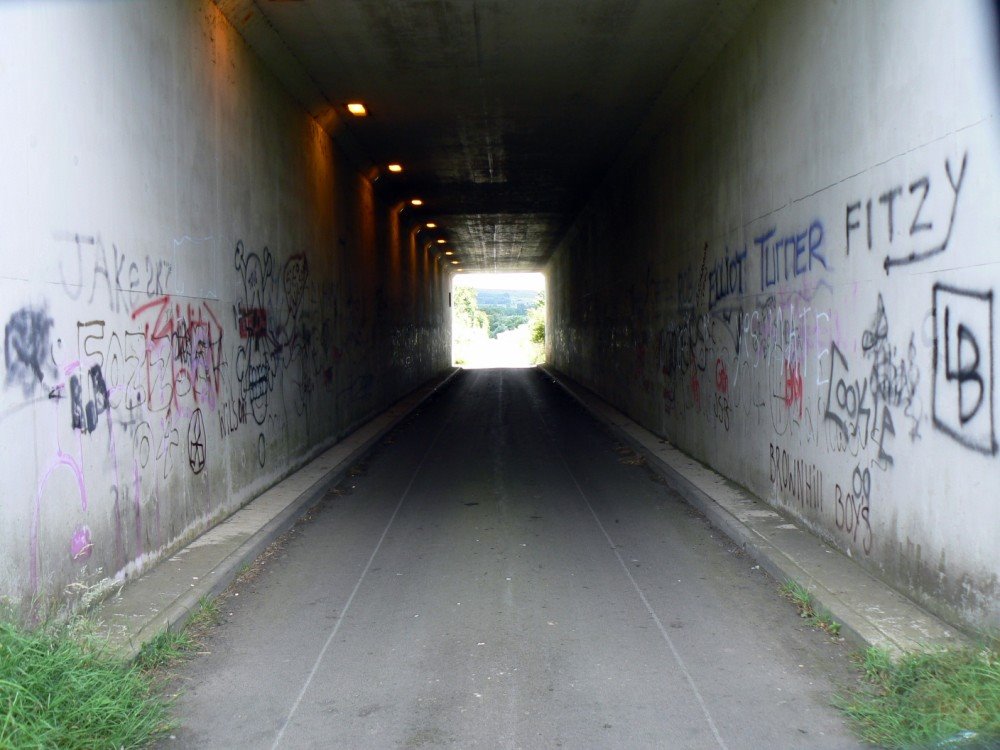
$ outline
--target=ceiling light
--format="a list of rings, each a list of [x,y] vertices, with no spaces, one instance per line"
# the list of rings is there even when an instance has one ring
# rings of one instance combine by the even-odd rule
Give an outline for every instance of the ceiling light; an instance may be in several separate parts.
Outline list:
[[[416,206],[420,206],[424,204],[423,200],[418,198],[415,198],[410,201],[411,205]]]
[[[437,224],[433,222],[429,222],[425,224],[426,228],[431,229],[437,228]]]
[[[458,268],[459,269],[455,269],[455,271],[460,272],[464,272],[464,269]]]
[[[451,263],[454,265],[458,265],[460,261],[456,260],[452,260]]]
[[[446,244],[446,240],[444,239],[438,239],[437,242],[437,244]]]
[[[448,256],[450,256],[454,254],[455,253],[451,250],[446,250],[444,254]]]
[[[387,165],[388,171],[394,173],[399,173],[403,171],[403,169],[401,165],[397,163],[392,163]]]
[[[348,112],[355,116],[362,117],[368,115],[365,105],[359,102],[353,102],[346,105]]]

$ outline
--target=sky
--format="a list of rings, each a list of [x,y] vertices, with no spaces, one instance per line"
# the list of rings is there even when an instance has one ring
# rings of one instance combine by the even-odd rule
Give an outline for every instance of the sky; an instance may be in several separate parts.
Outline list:
[[[539,273],[464,273],[455,275],[453,282],[453,287],[469,286],[480,289],[522,290],[541,291],[545,289],[545,279],[543,274]]]

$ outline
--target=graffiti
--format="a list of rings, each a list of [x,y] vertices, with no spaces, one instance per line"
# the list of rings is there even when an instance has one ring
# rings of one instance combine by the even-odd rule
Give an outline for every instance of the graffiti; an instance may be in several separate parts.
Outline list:
[[[905,357],[889,340],[889,325],[882,297],[879,293],[873,325],[862,334],[862,348],[864,356],[872,360],[869,382],[876,413],[881,403],[887,422],[886,429],[895,435],[891,415],[884,411],[886,407],[902,407],[905,414],[911,421],[910,436],[912,440],[918,439],[922,410],[917,393],[920,375],[916,362],[916,347],[913,334],[911,334]],[[885,456],[891,464],[891,457]]]
[[[710,310],[719,303],[733,295],[742,295],[744,291],[744,279],[743,275],[744,265],[747,258],[747,251],[746,247],[730,256],[728,246],[723,258],[714,262],[708,273],[708,285],[709,289],[708,306]]]
[[[783,398],[785,406],[790,409],[794,408],[796,404],[799,417],[801,417],[803,412],[804,388],[799,364],[796,362],[791,364],[788,360],[784,360],[783,365],[784,389]]]
[[[845,493],[840,484],[835,484],[835,522],[838,529],[844,531],[851,539],[857,545],[859,532],[861,536],[861,545],[866,555],[871,553],[873,538],[870,521],[871,474],[868,469],[863,470],[856,466],[852,474],[851,492]]]
[[[795,458],[780,446],[770,444],[770,479],[772,487],[780,491],[780,498],[787,504],[788,498],[798,502],[800,507],[822,512],[823,508],[823,474],[817,466],[800,458]]]
[[[88,526],[82,525],[75,530],[70,542],[70,550],[71,556],[74,561],[83,561],[90,557],[93,550],[93,544],[91,539],[92,533]]]
[[[77,233],[61,232],[54,235],[55,241],[74,243],[76,251],[76,277],[67,280],[61,257],[60,266],[63,287],[70,299],[79,300],[89,284],[88,303],[94,303],[100,285],[106,291],[108,307],[112,313],[129,313],[133,309],[135,297],[144,293],[146,297],[161,296],[168,293],[173,266],[171,262],[146,256],[142,268],[138,261],[129,261],[126,253],[113,244],[110,259],[101,237]]]
[[[239,335],[241,339],[255,339],[259,340],[265,336],[267,331],[267,311],[261,307],[238,311],[238,323]]]
[[[726,366],[721,358],[716,358],[716,389],[719,394],[726,394],[729,390],[729,380]]]
[[[714,400],[714,414],[716,419],[728,433],[730,428],[731,420],[730,416],[731,412],[729,400],[724,394],[716,393]]]
[[[824,238],[824,231],[822,223],[815,219],[805,231],[779,236],[776,226],[752,240],[759,250],[761,283],[760,287],[762,291],[779,283],[812,272],[815,262],[825,270],[829,268],[825,256],[820,252]]]
[[[860,437],[863,448],[867,443],[872,410],[867,406],[868,392],[868,378],[851,382],[847,360],[835,342],[831,346],[830,367],[826,400],[827,404],[824,417],[836,425],[845,442],[849,442],[854,437]],[[865,423],[862,428],[862,417]]]
[[[206,462],[206,454],[204,421],[201,409],[196,409],[193,413],[189,422],[187,437],[187,453],[189,466],[192,472],[197,475],[204,470]]]
[[[277,353],[266,329],[267,315],[263,313],[273,279],[274,262],[270,251],[265,247],[261,254],[245,251],[243,243],[238,241],[235,254],[235,267],[241,274],[244,290],[244,298],[235,311],[237,321],[254,320],[252,325],[240,324],[241,338],[247,332],[247,344],[239,348],[237,354],[237,375],[244,395],[248,400],[255,423],[262,426],[267,416],[269,395],[273,385],[271,363]],[[249,311],[261,311],[257,315]]]
[[[234,397],[219,405],[217,414],[219,419],[220,427],[220,436],[224,438],[228,435],[237,431],[242,425],[246,425],[248,417],[246,406],[246,400],[241,396]]]
[[[697,371],[694,371],[691,376],[690,381],[690,388],[695,411],[701,411],[701,391],[700,382]]]
[[[937,283],[933,288],[934,346],[934,379],[932,395],[933,426],[968,448],[987,455],[995,455],[998,449],[994,427],[993,318],[993,293],[964,290]]]
[[[860,200],[847,204],[845,212],[846,254],[850,254],[853,234],[863,230],[868,251],[883,243],[891,249],[901,243],[908,244],[912,249],[904,255],[886,254],[882,265],[887,275],[893,267],[903,266],[922,261],[946,251],[953,231],[959,196],[965,177],[968,160],[967,151],[962,157],[960,166],[956,169],[947,157],[944,162],[944,174],[948,188],[931,188],[941,182],[938,177],[932,182],[930,174],[923,175],[909,183],[892,186],[877,196],[864,201],[864,211]],[[935,236],[935,227],[944,229]]]
[[[53,326],[53,319],[49,317],[45,308],[24,307],[15,312],[8,321],[5,327],[5,344],[6,386],[20,385],[25,398],[30,398],[36,387],[44,387],[46,377],[53,379],[58,375],[51,357],[50,332]]]
[[[224,364],[222,327],[208,303],[180,305],[167,295],[144,304],[132,313],[132,319],[142,323],[145,342],[145,402],[150,410],[157,411],[179,407],[181,400],[190,396],[196,405],[207,399],[213,407],[220,390],[222,369]]]
[[[191,481],[216,483],[219,464],[209,451],[239,452],[262,469],[273,461],[297,460],[319,441],[371,413],[378,398],[390,397],[439,362],[443,344],[434,307],[426,299],[415,301],[417,320],[405,325],[393,319],[401,310],[387,298],[356,289],[347,305],[347,326],[338,322],[338,286],[332,281],[313,279],[311,259],[300,253],[278,259],[266,247],[253,253],[238,242],[230,274],[235,294],[220,317],[214,301],[173,294],[173,264],[153,259],[135,261],[116,245],[95,235],[59,235],[55,288],[88,314],[61,320],[43,300],[8,310],[5,333],[6,399],[24,403],[5,403],[2,416],[41,431],[28,453],[39,467],[27,486],[23,595],[26,600],[59,595],[67,565],[94,562],[116,576],[140,569],[190,524],[219,516],[218,495],[191,492]],[[408,365],[419,372],[397,372],[389,383],[379,382],[371,372],[386,365],[401,370]],[[224,447],[220,444],[249,425],[251,432]],[[252,476],[238,490],[252,491]],[[274,435],[281,436],[276,449],[268,445]]]
[[[282,275],[283,289],[285,293],[288,314],[293,317],[298,313],[305,290],[309,271],[307,260],[303,254],[293,256],[286,261]]]
[[[90,398],[84,403],[84,394],[79,375],[74,374],[70,378],[71,417],[72,428],[87,433],[93,433],[97,426],[99,415],[107,411],[109,407],[108,392],[100,365],[95,364],[89,369],[87,378]]]

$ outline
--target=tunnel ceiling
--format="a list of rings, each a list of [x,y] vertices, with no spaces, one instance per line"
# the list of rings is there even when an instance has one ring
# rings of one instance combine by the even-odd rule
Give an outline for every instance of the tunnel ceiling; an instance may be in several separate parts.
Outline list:
[[[654,133],[729,38],[752,4],[749,0],[304,0],[215,0],[224,13],[270,67],[360,162],[381,167],[396,160],[405,166],[401,175],[378,171],[377,190],[392,201],[420,197],[426,205],[403,210],[408,219],[436,220],[469,271],[539,270],[594,187],[617,159]],[[350,101],[365,102],[370,115],[353,119],[343,108]]]

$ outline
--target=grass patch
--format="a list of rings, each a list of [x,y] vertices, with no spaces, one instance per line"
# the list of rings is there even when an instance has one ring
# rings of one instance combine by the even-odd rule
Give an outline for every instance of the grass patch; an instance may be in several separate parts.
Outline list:
[[[791,601],[797,608],[801,617],[807,620],[812,625],[825,631],[834,637],[839,637],[841,629],[841,624],[835,620],[829,612],[815,605],[812,593],[802,585],[792,579],[788,580],[778,588],[782,595]]]
[[[149,672],[173,665],[182,660],[196,648],[196,642],[186,630],[178,631],[171,631],[167,630],[160,633],[154,638],[143,645],[135,661],[136,666],[145,672]]]
[[[887,652],[872,647],[861,657],[866,684],[849,696],[838,698],[837,704],[853,721],[860,738],[888,748],[976,748],[997,747],[1000,742],[1000,639],[995,638],[984,647],[928,651],[905,655],[893,660]]]
[[[197,608],[187,622],[186,627],[198,632],[201,632],[217,625],[221,622],[222,618],[219,603],[216,598],[205,596],[200,599]]]
[[[153,639],[145,644],[136,658],[136,664],[143,670],[149,672],[172,666],[193,654],[201,646],[200,642],[212,628],[223,620],[218,599],[206,595],[200,599],[197,607],[192,613],[181,630],[175,631],[168,630],[160,633]]]
[[[166,701],[156,691],[152,679],[137,666],[127,666],[102,653],[89,641],[78,641],[64,631],[41,630],[30,632],[10,623],[0,622],[0,747],[13,749],[28,748],[133,748],[146,746],[169,729]]]

